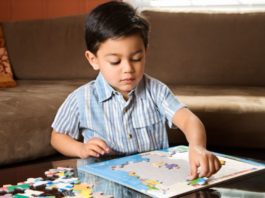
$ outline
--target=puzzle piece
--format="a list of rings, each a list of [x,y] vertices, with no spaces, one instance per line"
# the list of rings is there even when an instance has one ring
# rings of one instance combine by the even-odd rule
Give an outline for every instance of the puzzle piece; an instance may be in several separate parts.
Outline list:
[[[73,192],[77,195],[79,195],[85,197],[91,197],[92,193],[92,186],[84,183],[80,183],[82,184],[78,184],[74,185]]]
[[[70,178],[63,179],[65,178],[59,178],[53,181],[54,183],[58,183],[56,182],[60,183],[64,183],[75,184],[79,184],[80,182],[80,180],[78,178],[74,177]]]
[[[50,169],[47,171],[45,171],[45,175],[49,178],[71,178],[74,174],[74,169],[72,168],[58,167],[55,169]]]
[[[77,177],[73,177],[74,175],[74,169],[70,168],[59,167],[55,169],[51,169],[45,172],[47,178],[43,179],[42,177],[34,178],[28,178],[26,181],[18,183],[17,185],[5,185],[0,188],[0,198],[9,198],[13,197],[18,198],[33,198],[31,197],[48,198],[65,197],[74,198],[72,197],[79,198],[89,198],[93,196],[92,191],[93,186],[84,183],[80,183],[80,181]],[[113,196],[107,195],[102,194],[104,193],[96,193],[94,197],[103,198],[113,198]]]
[[[178,165],[173,163],[174,164],[171,164],[165,163],[165,167],[169,169],[169,170],[174,169],[179,169],[179,166]]]
[[[42,193],[44,192],[35,190],[27,189],[26,189],[24,193],[27,195],[32,196],[38,196],[42,194],[44,194]]]
[[[164,166],[165,162],[153,162],[151,165],[157,168],[162,168],[160,167]]]
[[[196,186],[199,185],[206,185],[207,183],[207,178],[197,178],[188,182],[188,185]]]
[[[16,194],[12,197],[15,198],[30,198],[30,196],[28,196],[21,194]]]
[[[181,153],[188,152],[188,147],[182,146],[178,146],[180,147],[177,147],[176,151],[177,153]]]
[[[6,186],[8,185],[4,185],[4,186],[0,188],[0,193],[7,193],[8,191],[7,187]]]
[[[29,178],[23,183],[30,183],[28,184],[34,183],[39,181],[43,181],[44,179],[41,177],[37,177],[39,178]]]
[[[223,160],[221,160],[219,159],[221,165],[225,165],[226,162]]]
[[[14,196],[14,197],[19,198],[34,197],[40,197],[38,196],[44,193],[41,191],[34,190],[28,189],[26,189],[24,193],[19,193],[15,195]]]
[[[4,191],[9,192],[20,191],[18,190],[23,191],[24,191],[24,190],[29,188],[30,186],[29,184],[25,183],[21,184],[15,185],[4,185],[3,188]]]
[[[11,194],[3,194],[5,195],[1,195],[0,198],[12,198],[14,196]]]
[[[78,184],[74,185],[73,191],[74,190],[79,191],[87,189],[92,189],[92,185],[84,184],[86,183],[80,183],[82,184]]]
[[[71,191],[65,191],[61,193],[65,196],[63,197],[75,197],[75,193]]]

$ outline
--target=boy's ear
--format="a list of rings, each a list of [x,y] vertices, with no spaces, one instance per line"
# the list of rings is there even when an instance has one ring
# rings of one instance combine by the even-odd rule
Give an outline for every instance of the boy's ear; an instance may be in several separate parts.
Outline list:
[[[97,58],[93,53],[87,50],[85,52],[85,56],[88,61],[93,68],[95,70],[99,70],[99,68]]]

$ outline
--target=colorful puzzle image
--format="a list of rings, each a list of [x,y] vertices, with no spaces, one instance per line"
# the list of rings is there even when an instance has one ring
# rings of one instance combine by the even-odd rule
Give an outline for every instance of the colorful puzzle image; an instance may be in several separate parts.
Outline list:
[[[265,165],[255,162],[221,154],[217,154],[222,166],[221,170],[216,174],[209,178],[200,178],[190,181],[186,180],[189,174],[188,153],[188,148],[185,146],[172,147],[172,148],[144,153],[96,163],[79,167],[78,169],[120,184],[153,197],[171,197],[211,186],[218,183],[237,177],[264,169],[265,169]]]

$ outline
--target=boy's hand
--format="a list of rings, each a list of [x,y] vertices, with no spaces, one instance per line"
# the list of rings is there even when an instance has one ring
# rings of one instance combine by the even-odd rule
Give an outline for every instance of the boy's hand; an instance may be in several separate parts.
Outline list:
[[[190,169],[191,173],[190,174],[189,179],[192,180],[199,177],[209,177],[214,174],[221,168],[221,164],[217,157],[212,153],[207,150],[203,147],[199,146],[189,146],[189,157]]]
[[[102,139],[95,137],[93,138],[91,138],[87,143],[83,143],[80,149],[80,158],[84,159],[90,157],[100,157],[100,155],[102,155],[107,154],[111,152],[111,150],[106,143]]]

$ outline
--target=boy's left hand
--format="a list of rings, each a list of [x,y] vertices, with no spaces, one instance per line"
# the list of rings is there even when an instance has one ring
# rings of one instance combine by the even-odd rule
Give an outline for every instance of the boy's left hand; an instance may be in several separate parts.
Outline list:
[[[214,174],[221,168],[221,164],[217,157],[212,153],[205,148],[201,146],[189,146],[189,158],[190,170],[190,174],[189,179],[191,180],[195,179],[199,177],[209,177]]]

